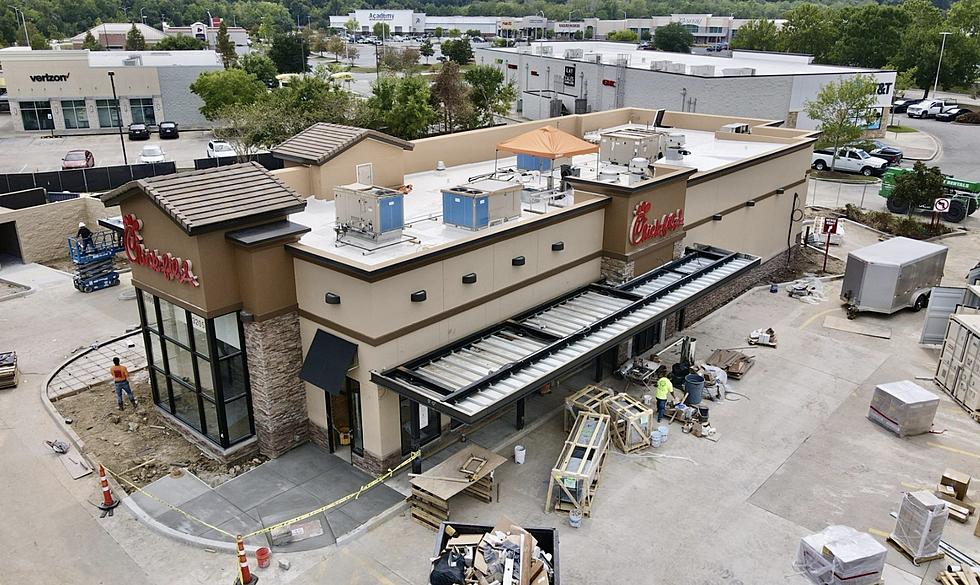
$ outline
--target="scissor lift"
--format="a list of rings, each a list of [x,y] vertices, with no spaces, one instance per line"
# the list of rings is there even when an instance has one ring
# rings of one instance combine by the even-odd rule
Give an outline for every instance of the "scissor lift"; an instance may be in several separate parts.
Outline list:
[[[122,241],[118,232],[107,230],[93,233],[91,239],[87,241],[81,238],[73,237],[68,239],[68,246],[69,256],[75,267],[74,284],[75,288],[82,292],[91,292],[119,284],[119,275],[114,268],[113,261],[115,255],[123,250]]]

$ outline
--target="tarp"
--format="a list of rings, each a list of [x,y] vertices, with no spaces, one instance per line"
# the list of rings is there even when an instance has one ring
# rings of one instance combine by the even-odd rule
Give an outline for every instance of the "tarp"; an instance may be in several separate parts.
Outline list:
[[[521,154],[526,154],[554,160],[554,159],[598,152],[598,146],[578,138],[573,135],[551,126],[545,126],[518,136],[498,144],[496,149]]]

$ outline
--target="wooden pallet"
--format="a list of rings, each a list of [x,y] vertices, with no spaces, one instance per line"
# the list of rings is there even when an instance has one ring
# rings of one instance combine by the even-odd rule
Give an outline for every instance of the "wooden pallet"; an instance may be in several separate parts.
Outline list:
[[[449,519],[449,509],[448,502],[423,489],[413,486],[411,496],[407,499],[411,505],[411,514],[414,519],[424,525],[434,530],[438,530],[440,523]]]
[[[913,551],[909,550],[906,546],[893,537],[895,536],[891,535],[886,539],[898,548],[915,566],[919,566],[922,563],[943,558],[946,554],[941,551],[933,555],[919,557],[915,557]]]
[[[485,477],[469,486],[461,492],[486,503],[491,503],[493,499],[494,482],[492,476],[485,476]]]
[[[980,574],[964,566],[963,570],[955,572],[949,571],[943,571],[937,574],[936,581],[944,585],[980,585]]]

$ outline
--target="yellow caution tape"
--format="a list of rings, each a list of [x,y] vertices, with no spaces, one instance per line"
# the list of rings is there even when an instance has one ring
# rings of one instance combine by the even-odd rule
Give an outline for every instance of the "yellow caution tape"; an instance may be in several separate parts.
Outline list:
[[[389,469],[386,473],[363,485],[356,491],[321,507],[291,519],[246,534],[241,538],[245,539],[272,531],[312,517],[341,505],[356,498],[390,478],[396,473],[421,455],[421,451],[416,451],[397,466]],[[236,539],[238,535],[232,534],[201,519],[144,490],[124,477],[105,467],[107,473],[146,496],[160,503],[194,521],[231,538]]]

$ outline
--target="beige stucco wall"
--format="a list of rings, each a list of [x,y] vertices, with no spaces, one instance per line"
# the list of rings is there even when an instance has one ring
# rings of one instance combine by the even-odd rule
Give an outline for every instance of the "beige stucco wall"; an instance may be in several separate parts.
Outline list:
[[[311,184],[311,177],[312,171],[310,167],[286,161],[284,164],[284,168],[271,171],[271,174],[277,177],[298,193],[301,197],[307,197],[313,195]]]
[[[792,231],[789,232],[794,201],[794,192],[800,194],[796,204],[801,209],[805,201],[805,185],[801,185],[796,189],[791,189],[782,194],[774,195],[760,201],[753,207],[745,207],[724,215],[721,221],[708,221],[687,231],[684,244],[691,245],[696,243],[716,246],[729,250],[747,253],[759,256],[765,261],[787,249],[787,238],[792,245],[800,231],[800,222],[792,222]]]
[[[321,167],[313,167],[311,189],[317,198],[330,200],[334,198],[333,187],[356,182],[356,165],[372,162],[375,186],[396,187],[402,184],[405,171],[404,158],[407,153],[401,148],[390,144],[368,139],[362,141],[334,158]]]
[[[75,236],[79,222],[84,222],[94,231],[99,231],[98,220],[118,213],[115,208],[106,209],[99,199],[88,197],[80,197],[76,199],[18,210],[0,209],[0,224],[11,222],[15,223],[23,261],[28,262],[45,262],[68,257],[67,238]]]
[[[160,94],[159,76],[155,67],[117,67],[113,68],[89,67],[86,51],[51,51],[33,53],[20,59],[13,55],[2,60],[4,76],[11,101],[38,99],[54,95],[67,99],[97,96],[112,98],[113,92],[107,72],[111,70],[115,72],[116,94],[122,96],[152,96]],[[66,82],[33,82],[29,76],[39,74],[70,75]]]

